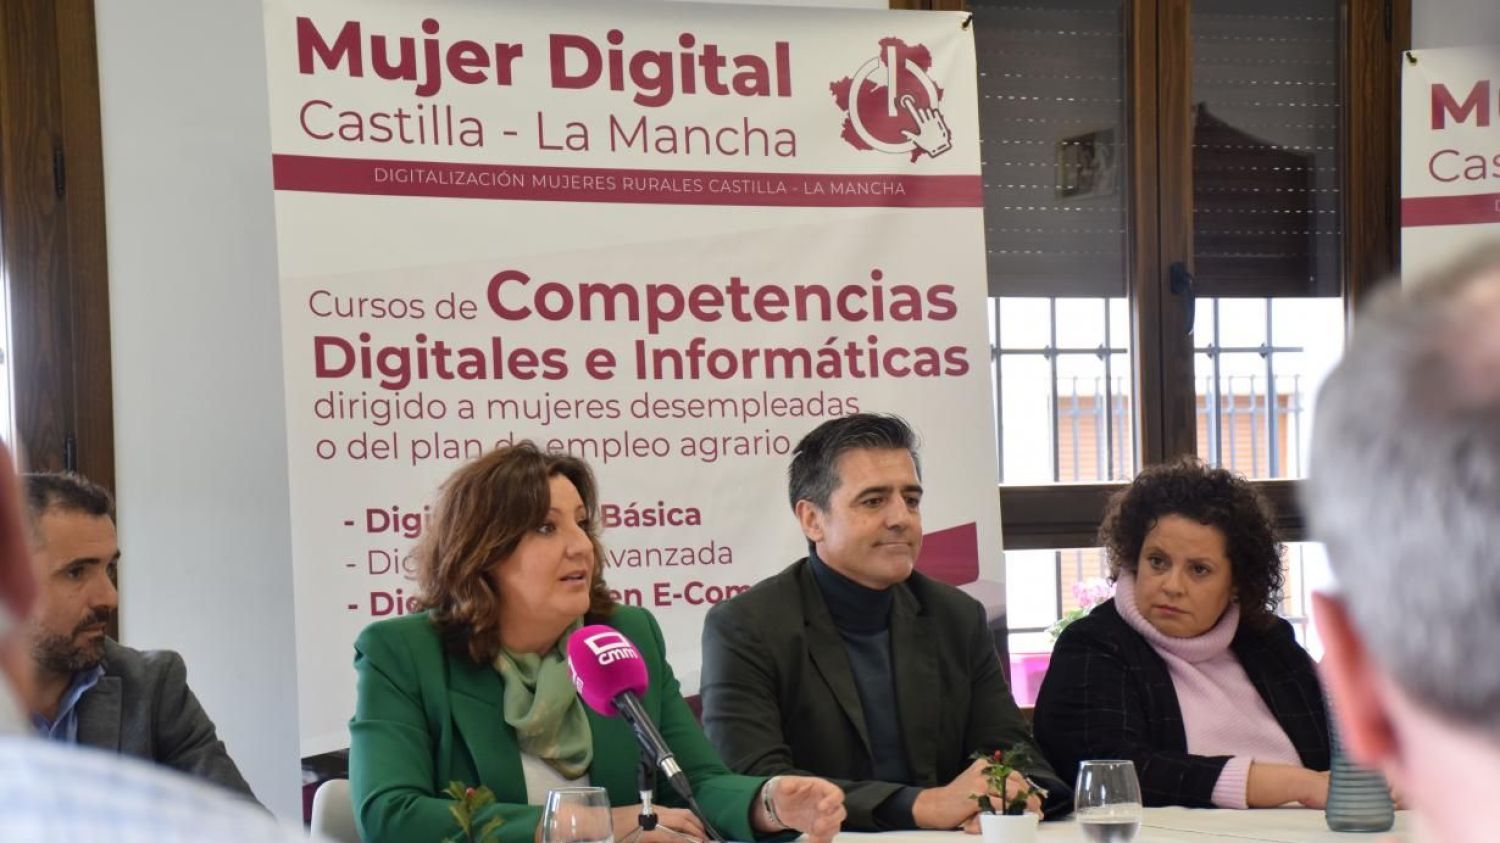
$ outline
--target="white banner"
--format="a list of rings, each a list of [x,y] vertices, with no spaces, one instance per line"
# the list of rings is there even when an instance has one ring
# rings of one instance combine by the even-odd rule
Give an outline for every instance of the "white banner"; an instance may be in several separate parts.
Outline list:
[[[1500,46],[1484,48],[1459,48],[1412,51],[1403,63],[1402,144],[1402,270],[1410,278],[1449,260],[1480,241],[1500,239]]]
[[[686,694],[697,690],[700,624],[705,611],[806,553],[786,496],[785,471],[796,439],[826,419],[859,411],[899,412],[923,435],[925,571],[972,591],[1003,624],[1003,570],[995,478],[974,48],[966,14],[634,3],[550,3],[267,0],[265,17],[275,174],[296,591],[301,747],[309,755],[345,746],[354,697],[350,641],[367,622],[411,611],[415,588],[410,551],[438,483],[464,459],[523,437],[585,457],[599,474],[605,509],[605,577],[622,601],[649,607],[661,621]]]

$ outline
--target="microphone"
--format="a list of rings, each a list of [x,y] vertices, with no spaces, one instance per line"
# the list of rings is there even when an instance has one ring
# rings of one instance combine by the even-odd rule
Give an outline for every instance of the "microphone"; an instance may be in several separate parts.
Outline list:
[[[678,794],[687,800],[692,797],[691,787],[673,753],[641,704],[640,696],[648,691],[649,679],[644,660],[632,642],[616,629],[605,625],[584,626],[572,635],[567,646],[567,657],[574,684],[581,698],[594,711],[606,717],[622,716],[629,723],[647,759],[661,770]]]
[[[631,727],[643,752],[644,760],[659,768],[677,793],[699,818],[711,839],[721,840],[696,801],[689,782],[674,754],[645,710],[639,698],[649,687],[649,679],[644,659],[631,641],[617,629],[606,625],[589,625],[581,628],[572,635],[567,644],[567,657],[574,684],[582,700],[594,711],[606,717],[622,716]]]

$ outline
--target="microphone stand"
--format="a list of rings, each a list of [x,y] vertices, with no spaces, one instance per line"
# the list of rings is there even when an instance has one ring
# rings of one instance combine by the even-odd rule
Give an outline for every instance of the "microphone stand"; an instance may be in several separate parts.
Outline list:
[[[652,785],[640,784],[640,790],[644,793],[654,790],[655,772],[659,768],[667,774],[669,783],[704,827],[706,838],[713,843],[724,843],[725,839],[714,827],[693,794],[690,783],[666,743],[633,693],[621,693],[614,701],[617,710],[630,726],[640,747],[642,771],[649,764]],[[644,808],[649,797],[644,797],[642,803]],[[691,840],[691,836],[676,834]]]
[[[656,787],[656,765],[643,754],[638,765],[637,780],[638,791],[640,798],[640,812],[638,816],[638,826],[621,839],[620,843],[637,843],[648,831],[659,830],[666,833],[675,839],[700,843],[697,838],[659,824],[659,820],[653,806],[654,794]]]

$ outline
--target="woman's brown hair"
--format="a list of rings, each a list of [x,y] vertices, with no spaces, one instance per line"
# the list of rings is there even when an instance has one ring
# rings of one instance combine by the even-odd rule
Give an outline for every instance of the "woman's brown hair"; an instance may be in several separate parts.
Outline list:
[[[550,479],[558,475],[567,478],[576,488],[589,516],[587,528],[594,553],[589,616],[603,618],[612,613],[615,604],[603,579],[604,552],[598,536],[600,522],[597,486],[588,465],[573,456],[543,452],[527,440],[498,448],[460,467],[444,482],[425,534],[415,550],[424,608],[429,610],[448,652],[467,655],[480,665],[492,662],[499,652],[500,597],[490,572],[510,556],[528,533],[542,525],[551,505]]]

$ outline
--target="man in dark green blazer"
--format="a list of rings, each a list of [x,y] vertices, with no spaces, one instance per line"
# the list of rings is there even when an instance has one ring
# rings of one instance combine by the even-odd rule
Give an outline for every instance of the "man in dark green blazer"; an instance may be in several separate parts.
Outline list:
[[[759,776],[798,772],[829,778],[845,789],[846,830],[972,827],[978,807],[971,796],[986,790],[971,755],[1024,745],[1034,759],[1022,772],[1049,794],[1031,806],[1050,815],[1068,811],[1072,793],[1044,761],[1004,679],[982,605],[958,590],[914,571],[921,544],[920,485],[913,431],[897,417],[861,414],[825,422],[799,442],[790,471],[790,500],[809,544],[809,556],[708,613],[703,634],[702,702],[706,732],[731,769]]]
[[[498,802],[479,811],[472,824],[478,829],[496,815],[505,818],[499,834],[503,843],[532,843],[543,808],[528,803],[519,746],[501,711],[503,678],[492,666],[477,664],[463,655],[445,652],[436,625],[423,613],[371,624],[357,638],[355,663],[358,676],[358,706],[351,723],[351,792],[362,839],[369,841],[439,841],[459,831],[449,809],[454,802],[440,795],[454,780],[468,786],[488,785]],[[704,738],[665,659],[663,637],[655,619],[642,609],[621,606],[605,621],[634,642],[645,659],[651,684],[642,701],[695,788],[695,794],[714,827],[731,840],[755,840],[757,836],[751,826],[750,805],[766,778],[732,775]],[[587,710],[594,749],[588,784],[607,789],[612,806],[635,803],[638,747],[624,719],[603,717]],[[680,806],[680,802],[658,790],[665,803]]]

